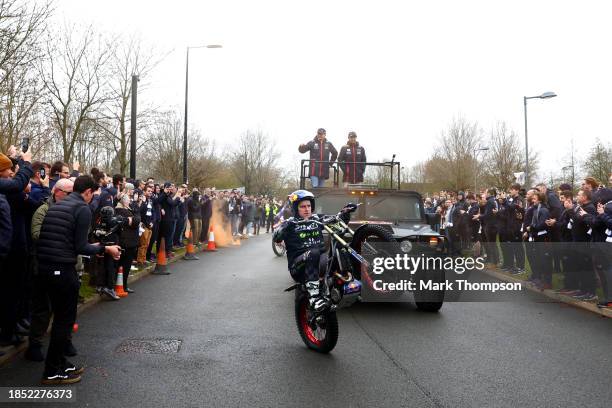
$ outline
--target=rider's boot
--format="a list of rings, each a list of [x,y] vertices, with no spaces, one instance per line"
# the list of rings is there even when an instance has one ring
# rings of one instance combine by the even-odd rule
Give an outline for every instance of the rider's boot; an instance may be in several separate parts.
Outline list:
[[[320,291],[320,283],[317,279],[317,281],[309,281],[305,283],[306,288],[308,293],[310,305],[312,309],[316,312],[321,312],[327,309],[330,305],[329,299],[326,298]]]

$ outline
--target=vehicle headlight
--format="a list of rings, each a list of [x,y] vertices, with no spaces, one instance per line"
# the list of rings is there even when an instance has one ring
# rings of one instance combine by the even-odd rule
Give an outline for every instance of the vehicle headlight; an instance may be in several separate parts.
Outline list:
[[[401,250],[405,253],[409,253],[412,249],[412,244],[409,240],[405,240],[401,242],[400,245]]]

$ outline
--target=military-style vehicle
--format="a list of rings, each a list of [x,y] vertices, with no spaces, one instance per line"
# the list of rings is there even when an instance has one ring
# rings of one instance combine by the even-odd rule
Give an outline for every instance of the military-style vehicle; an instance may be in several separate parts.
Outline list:
[[[330,175],[331,187],[311,188],[308,181],[309,165],[320,165],[320,163],[311,164],[312,160],[306,159],[301,161],[300,188],[312,191],[316,196],[315,213],[333,213],[350,201],[361,205],[353,215],[349,227],[358,233],[358,229],[362,224],[377,225],[382,232],[377,236],[363,237],[362,242],[386,241],[389,233],[397,241],[402,252],[415,256],[442,257],[448,253],[446,239],[432,228],[435,221],[433,214],[426,214],[420,192],[401,189],[401,167],[399,162],[373,163],[366,163],[367,168],[373,167],[383,181],[382,185],[364,184],[350,184],[346,187],[342,186],[340,171],[336,163],[323,162],[323,165],[330,165],[331,169]],[[431,292],[424,294],[414,292],[415,300],[420,309],[436,311],[442,306],[444,293],[436,293],[433,297]],[[428,271],[435,281],[444,281],[444,271]],[[363,276],[359,276],[366,286],[372,286],[371,276],[362,273]],[[356,248],[359,252],[362,248]]]

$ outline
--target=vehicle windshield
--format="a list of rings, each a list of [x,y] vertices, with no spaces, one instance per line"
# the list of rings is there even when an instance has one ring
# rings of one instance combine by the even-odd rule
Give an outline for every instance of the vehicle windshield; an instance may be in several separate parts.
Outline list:
[[[365,196],[361,201],[356,197],[352,197],[340,195],[325,195],[316,198],[315,212],[321,214],[336,214],[347,202],[364,202],[365,210],[365,220],[379,221],[421,220],[421,204],[417,197],[405,196]]]

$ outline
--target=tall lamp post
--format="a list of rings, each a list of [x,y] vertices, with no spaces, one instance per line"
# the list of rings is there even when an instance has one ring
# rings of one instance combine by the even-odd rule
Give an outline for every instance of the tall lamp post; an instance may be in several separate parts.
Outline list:
[[[487,147],[481,147],[479,148],[474,148],[473,150],[473,154],[475,163],[474,174],[474,194],[476,195],[478,194],[477,189],[477,167],[478,169],[477,160],[477,152],[482,151],[486,151],[490,149]]]
[[[222,48],[222,45],[210,45],[190,46],[186,48],[186,67],[185,90],[184,126],[183,145],[183,183],[187,184],[188,180],[187,148],[188,146],[187,136],[188,132],[188,91],[189,69],[189,49],[206,48]]]
[[[525,183],[527,184],[529,180],[529,168],[528,145],[528,137],[527,114],[527,99],[548,99],[558,96],[553,92],[544,92],[543,94],[536,96],[532,96],[530,97],[524,96],[524,110],[525,132]]]

